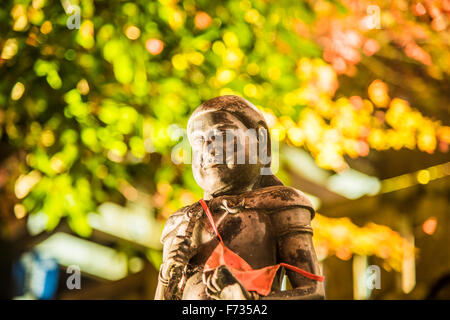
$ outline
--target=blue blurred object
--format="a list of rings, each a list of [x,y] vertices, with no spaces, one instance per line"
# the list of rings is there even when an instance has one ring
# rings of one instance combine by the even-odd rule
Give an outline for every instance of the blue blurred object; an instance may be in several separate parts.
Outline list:
[[[14,278],[16,286],[16,296],[30,295],[37,299],[50,299],[54,297],[58,286],[58,278],[59,268],[56,259],[50,257],[46,257],[36,251],[32,251],[23,254],[19,260],[14,264],[13,269]]]

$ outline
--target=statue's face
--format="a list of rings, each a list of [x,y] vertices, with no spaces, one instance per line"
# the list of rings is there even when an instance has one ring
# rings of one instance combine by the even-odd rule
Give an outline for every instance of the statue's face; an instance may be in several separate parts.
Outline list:
[[[188,133],[190,142],[193,150],[193,157],[192,168],[195,180],[208,196],[244,191],[252,187],[259,177],[261,165],[258,160],[258,143],[256,130],[249,129],[240,121],[229,113],[218,111],[205,113],[195,118],[192,122]]]

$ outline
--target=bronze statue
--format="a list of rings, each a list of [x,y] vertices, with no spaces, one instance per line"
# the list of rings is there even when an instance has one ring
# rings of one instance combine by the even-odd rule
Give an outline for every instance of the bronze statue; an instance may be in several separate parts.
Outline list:
[[[163,257],[155,299],[191,299],[195,300],[222,299],[324,299],[323,278],[320,274],[317,258],[313,247],[311,221],[314,216],[312,205],[302,192],[290,187],[285,187],[272,173],[270,168],[271,150],[267,124],[258,109],[244,99],[236,96],[220,96],[203,103],[191,115],[188,125],[188,135],[193,151],[192,169],[195,179],[204,191],[204,199],[181,209],[170,216],[166,223],[161,239],[164,246]],[[294,289],[281,291],[281,282],[285,271]]]

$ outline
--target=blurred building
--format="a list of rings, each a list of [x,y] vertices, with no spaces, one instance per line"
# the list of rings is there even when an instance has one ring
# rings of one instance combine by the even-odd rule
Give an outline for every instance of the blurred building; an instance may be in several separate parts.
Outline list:
[[[154,227],[160,229],[161,225],[151,220],[152,213],[136,206],[124,207],[114,204],[107,203],[99,207],[99,213],[93,213],[88,217],[93,230],[89,239],[81,238],[72,232],[66,219],[62,220],[55,230],[49,233],[45,231],[45,222],[39,214],[26,219],[16,220],[8,237],[3,237],[1,247],[3,276],[7,286],[3,286],[2,297],[9,299],[153,299],[156,288],[158,272],[154,264],[158,263],[160,252],[158,235],[161,231],[154,232]]]
[[[416,251],[404,252],[400,271],[392,270],[380,257],[354,254],[340,257],[333,255],[328,256],[322,261],[323,271],[326,278],[326,293],[328,299],[450,299],[450,252],[447,248],[450,238],[449,230],[450,222],[449,212],[450,204],[450,164],[444,155],[427,155],[417,152],[406,151],[386,152],[380,160],[371,162],[373,172],[377,172],[377,178],[354,170],[348,171],[343,175],[331,175],[315,166],[312,158],[301,150],[290,148],[284,152],[289,167],[293,185],[319,199],[317,206],[318,212],[328,217],[335,218],[347,217],[360,228],[370,222],[389,227],[400,234],[410,245],[415,246]],[[379,271],[378,277],[379,283],[378,288],[367,286],[367,271],[375,266]],[[369,172],[370,168],[365,160],[358,160],[351,166]],[[401,251],[406,248],[393,248]]]

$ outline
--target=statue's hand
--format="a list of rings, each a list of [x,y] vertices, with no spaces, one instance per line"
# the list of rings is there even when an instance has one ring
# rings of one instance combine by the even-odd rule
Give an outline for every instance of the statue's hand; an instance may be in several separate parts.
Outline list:
[[[160,276],[163,280],[168,281],[173,275],[174,270],[184,268],[184,267],[195,253],[197,249],[191,245],[191,240],[185,237],[181,236],[176,236],[172,243],[166,259],[162,265],[161,264]]]
[[[257,293],[247,291],[244,287],[233,275],[227,266],[222,265],[214,270],[203,273],[203,282],[206,286],[205,290],[207,295],[211,298],[217,300],[254,300],[259,298]]]

